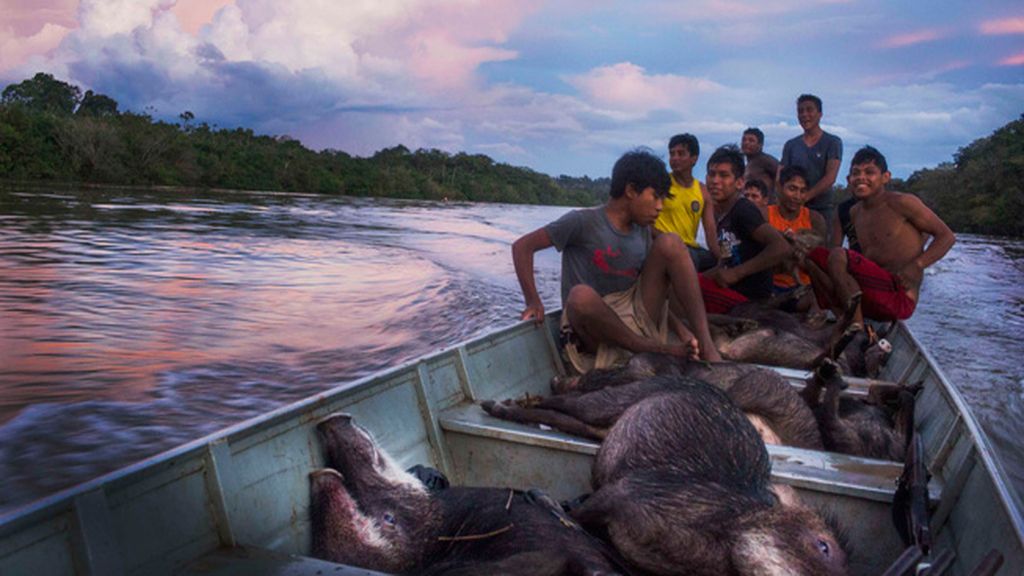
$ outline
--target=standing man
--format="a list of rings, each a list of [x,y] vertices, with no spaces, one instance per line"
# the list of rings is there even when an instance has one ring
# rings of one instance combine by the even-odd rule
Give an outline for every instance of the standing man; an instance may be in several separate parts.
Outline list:
[[[775,185],[779,164],[778,160],[772,156],[763,152],[764,138],[763,132],[755,127],[749,127],[743,133],[741,143],[741,149],[746,159],[746,170],[743,178],[748,184],[753,180],[758,180],[764,183],[768,194],[767,198],[775,197]]]
[[[512,246],[513,265],[527,304],[520,318],[544,322],[544,307],[536,288],[533,264],[535,252],[553,246],[562,252],[561,292],[563,305],[561,338],[566,359],[580,374],[594,368],[608,368],[626,362],[632,353],[652,352],[717,361],[721,359],[711,339],[696,272],[684,243],[674,233],[652,237],[651,227],[661,210],[663,200],[669,193],[670,183],[664,162],[652,153],[643,150],[624,153],[613,168],[608,202],[599,207],[569,211],[559,219],[517,239]],[[689,327],[668,311],[670,296],[681,306]],[[667,340],[670,327],[682,343]]]
[[[734,305],[750,300],[767,299],[772,293],[772,268],[783,261],[792,251],[782,235],[767,222],[759,209],[742,195],[743,186],[744,158],[734,144],[718,148],[710,158],[707,165],[707,186],[714,205],[719,240],[723,254],[722,264],[702,275],[700,283],[707,311],[711,313],[727,313]]]
[[[668,146],[671,183],[670,194],[664,201],[662,210],[654,224],[655,233],[673,233],[679,236],[686,245],[698,272],[709,269],[717,263],[719,258],[719,250],[715,239],[717,234],[708,194],[704,185],[693,176],[693,169],[699,157],[699,143],[695,136],[687,133],[674,135],[670,140]],[[698,227],[703,224],[706,242],[710,249],[705,249],[698,244],[696,238]]]
[[[836,180],[842,158],[842,142],[840,138],[824,131],[820,125],[822,114],[822,100],[816,96],[802,93],[797,100],[797,117],[804,134],[785,142],[780,167],[799,166],[806,171],[808,185],[806,206],[822,215],[826,223],[826,241],[832,240],[833,213],[832,188]]]

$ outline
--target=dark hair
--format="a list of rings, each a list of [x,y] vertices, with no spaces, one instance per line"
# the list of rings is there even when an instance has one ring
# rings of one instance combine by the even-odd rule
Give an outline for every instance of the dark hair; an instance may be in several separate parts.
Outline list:
[[[796,177],[802,178],[806,184],[808,180],[806,171],[802,166],[796,165],[789,165],[791,166],[786,166],[780,171],[779,182],[780,187],[785,185],[790,180]]]
[[[745,170],[745,162],[744,157],[737,146],[733,144],[728,144],[719,147],[711,156],[706,164],[709,169],[714,164],[728,163],[731,165],[732,171],[736,178],[742,178]]]
[[[815,104],[819,113],[823,112],[822,101],[819,97],[811,94],[801,94],[796,101],[798,106],[802,103],[807,101],[812,102]]]
[[[875,148],[868,144],[857,151],[851,162],[851,166],[864,164],[872,162],[883,172],[888,172],[886,157]]]
[[[620,198],[625,192],[627,185],[632,184],[639,193],[649,187],[653,187],[657,197],[664,198],[668,196],[671,185],[671,180],[664,161],[647,148],[638,148],[625,153],[618,159],[613,167],[609,195],[613,198]]]
[[[764,145],[764,134],[759,128],[753,127],[749,127],[743,132],[743,136],[750,134],[754,135],[758,139],[759,144]]]
[[[699,157],[699,145],[698,140],[694,135],[687,133],[674,135],[669,141],[668,148],[670,150],[674,147],[681,144],[687,148],[691,156]]]
[[[744,184],[744,190],[748,188],[756,188],[761,194],[764,198],[768,199],[768,189],[766,184],[761,179],[757,178],[751,178],[746,180]]]

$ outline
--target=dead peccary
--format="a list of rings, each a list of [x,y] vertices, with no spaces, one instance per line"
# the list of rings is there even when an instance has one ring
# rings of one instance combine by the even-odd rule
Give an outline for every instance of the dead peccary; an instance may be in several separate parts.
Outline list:
[[[767,442],[805,448],[822,449],[823,445],[814,416],[807,404],[783,377],[771,370],[749,365],[726,363],[709,364],[690,362],[665,355],[651,354],[637,354],[624,367],[591,371],[577,378],[557,378],[551,383],[556,395],[529,401],[530,406],[522,406],[510,401],[503,402],[485,401],[480,406],[490,414],[507,420],[547,425],[568,433],[597,440],[603,439],[611,427],[630,406],[651,395],[692,386],[699,381],[708,382],[724,390],[734,404],[749,417]]]
[[[587,529],[605,536],[629,563],[652,574],[731,575],[793,574],[798,575],[847,574],[846,555],[832,529],[814,512],[802,506],[782,506],[769,489],[770,466],[768,453],[753,427],[721,390],[701,382],[647,398],[629,408],[610,431],[597,454],[592,479],[596,491],[570,514]]]
[[[860,297],[855,297],[847,314],[840,318],[834,326],[805,320],[801,315],[788,313],[761,302],[748,302],[735,306],[727,316],[715,315],[709,317],[716,346],[723,358],[739,362],[774,365],[800,369],[813,369],[826,357],[836,360],[843,368],[845,373],[863,377],[876,377],[881,366],[887,358],[888,349],[858,324],[853,323],[853,312]]]
[[[606,555],[615,555],[610,548],[585,532],[542,493],[493,488],[449,488],[430,493],[414,476],[401,470],[375,443],[370,435],[344,415],[334,415],[317,426],[328,467],[311,473],[311,522],[313,555],[322,559],[391,573],[406,574],[546,574],[618,574]]]
[[[904,461],[907,439],[913,424],[913,410],[915,393],[920,387],[891,386],[887,387],[873,386],[869,391],[868,401],[840,395],[844,385],[841,371],[835,363],[827,361],[820,366],[809,379],[801,394],[814,412],[825,448],[830,451],[860,456],[898,461]]]

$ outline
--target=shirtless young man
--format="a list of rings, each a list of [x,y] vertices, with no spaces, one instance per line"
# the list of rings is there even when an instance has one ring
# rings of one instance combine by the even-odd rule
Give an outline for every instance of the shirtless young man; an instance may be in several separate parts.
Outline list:
[[[858,201],[850,210],[850,215],[862,252],[837,248],[829,250],[818,248],[808,253],[808,265],[820,306],[840,312],[855,294],[861,293],[862,297],[853,321],[862,324],[864,317],[881,321],[901,320],[911,317],[918,300],[924,269],[941,259],[955,243],[955,236],[948,226],[915,196],[886,190],[891,177],[884,156],[873,147],[865,146],[852,159],[849,180],[850,189]],[[933,240],[925,247],[929,235]]]
[[[652,235],[651,228],[671,187],[664,162],[648,151],[631,151],[622,156],[613,167],[609,199],[603,206],[572,211],[553,222],[521,237],[512,244],[513,264],[527,305],[520,318],[544,322],[544,307],[536,288],[533,264],[534,252],[554,246],[562,253],[562,335],[567,359],[578,372],[613,366],[627,360],[631,353],[654,352],[719,361],[720,357],[712,342],[695,269],[686,245],[674,234]],[[671,295],[682,307],[689,329],[668,311],[668,300]],[[682,342],[672,343],[667,340],[670,327]]]

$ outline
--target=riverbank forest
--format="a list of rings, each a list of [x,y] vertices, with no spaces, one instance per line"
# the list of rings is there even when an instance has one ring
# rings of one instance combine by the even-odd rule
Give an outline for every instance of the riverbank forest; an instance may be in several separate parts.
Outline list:
[[[435,149],[411,150],[400,144],[364,158],[333,149],[313,151],[288,136],[259,135],[247,128],[221,129],[196,120],[190,111],[181,112],[177,122],[155,120],[149,112],[122,111],[114,99],[40,73],[30,79],[5,87],[0,98],[0,180],[110,185],[167,186],[324,193],[357,196],[565,205],[594,205],[607,198],[608,179],[548,175],[498,162],[483,154],[450,153]],[[1024,116],[960,149],[951,162],[917,171],[904,181],[893,182],[895,188],[918,195],[956,231],[1023,237],[1024,233]]]

